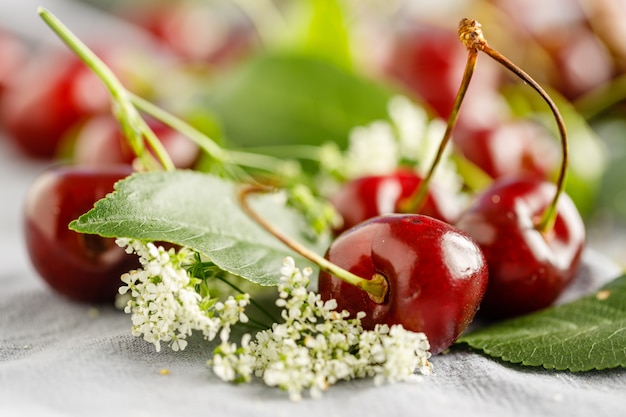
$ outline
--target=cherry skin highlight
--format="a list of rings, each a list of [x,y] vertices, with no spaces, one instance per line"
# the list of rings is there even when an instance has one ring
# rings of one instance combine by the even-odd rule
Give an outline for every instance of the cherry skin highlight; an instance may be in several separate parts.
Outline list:
[[[114,183],[132,173],[129,166],[96,169],[56,168],[44,172],[34,182],[26,195],[24,226],[26,247],[32,264],[43,280],[55,291],[73,300],[85,302],[112,302],[121,283],[120,276],[124,273],[139,266],[137,257],[125,253],[124,249],[116,245],[113,238],[104,238],[97,235],[80,234],[67,228],[69,223],[92,208],[95,202],[114,190]]]
[[[343,224],[334,231],[338,234],[366,220],[383,214],[398,213],[402,212],[402,203],[414,193],[423,181],[422,177],[413,171],[405,169],[390,174],[365,176],[348,182],[329,199],[343,220]],[[446,222],[452,223],[456,220],[458,213],[458,203],[453,195],[449,194],[445,190],[431,186],[420,214],[427,215]]]
[[[346,310],[354,317],[359,312],[366,312],[361,324],[366,329],[371,329],[377,324],[400,324],[408,330],[425,333],[429,340],[432,354],[437,354],[448,348],[467,327],[474,317],[487,286],[488,276],[485,258],[476,243],[464,233],[449,224],[424,215],[412,214],[392,214],[373,218],[341,234],[330,246],[325,256],[331,262],[365,279],[370,279],[376,274],[383,275],[388,280],[389,290],[384,301],[380,304],[373,301],[366,292],[342,281],[326,272],[320,272],[318,290],[323,300],[334,299],[338,302],[338,310]]]
[[[487,260],[489,271],[489,285],[480,310],[495,319],[525,314],[550,306],[573,279],[578,269],[585,240],[585,226],[574,204],[566,194],[562,194],[558,203],[556,220],[552,229],[542,234],[535,226],[554,197],[556,186],[549,182],[528,178],[498,180],[470,206],[456,225],[469,234],[480,246]]]

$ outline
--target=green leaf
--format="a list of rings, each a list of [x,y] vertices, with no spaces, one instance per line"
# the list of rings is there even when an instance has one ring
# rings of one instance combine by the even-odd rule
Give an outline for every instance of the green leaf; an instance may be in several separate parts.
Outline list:
[[[353,127],[366,124],[374,120],[387,118],[387,105],[392,93],[388,88],[323,60],[302,55],[285,53],[273,53],[256,57],[228,75],[217,79],[198,105],[213,111],[221,123],[226,137],[232,145],[248,147],[298,144],[318,145],[331,141],[335,142],[342,148],[346,146],[349,132]]]
[[[352,68],[352,58],[349,32],[346,22],[344,7],[339,0],[308,0],[297,3],[304,10],[306,20],[300,25],[294,25],[303,29],[301,39],[296,46],[302,52],[311,56],[326,60],[339,66],[348,69]]]
[[[626,367],[626,274],[606,285],[596,293],[567,304],[550,308],[533,314],[509,320],[474,331],[460,337],[456,343],[464,343],[489,355],[509,362],[532,366],[541,366],[547,369],[578,371],[600,370],[619,367]]]
[[[608,149],[611,149],[611,155],[607,162],[606,170],[599,187],[597,199],[596,203],[598,208],[601,208],[602,216],[602,220],[613,219],[617,222],[626,220],[626,190],[624,186],[624,178],[626,178],[626,151],[623,146],[624,142],[624,133],[626,130],[626,120],[622,117],[617,117],[599,120],[595,122],[594,127],[606,145]]]
[[[236,184],[210,175],[192,171],[137,173],[117,183],[115,191],[96,203],[93,209],[70,224],[70,228],[79,232],[97,234],[107,237],[122,237],[169,242],[190,247],[207,256],[222,269],[261,285],[277,285],[279,277],[279,270],[285,257],[290,255],[304,266],[310,265],[294,253],[250,219],[240,208],[236,199]],[[320,254],[328,244],[323,238],[313,244],[307,237],[305,223],[296,212],[285,207],[280,194],[255,196],[250,200],[254,209],[287,234]]]

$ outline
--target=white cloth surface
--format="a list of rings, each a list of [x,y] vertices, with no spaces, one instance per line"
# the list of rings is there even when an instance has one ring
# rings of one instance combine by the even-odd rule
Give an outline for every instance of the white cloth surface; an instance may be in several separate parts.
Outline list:
[[[23,243],[21,225],[23,197],[30,183],[43,166],[23,161],[4,141],[0,141],[0,175],[2,187],[0,255],[0,416],[201,416],[362,416],[496,416],[622,416],[626,397],[626,369],[580,373],[556,372],[507,364],[467,350],[454,349],[451,353],[433,357],[434,373],[417,383],[405,383],[375,387],[370,379],[337,384],[329,389],[321,399],[306,399],[298,403],[291,402],[285,393],[258,382],[237,386],[220,381],[206,364],[212,348],[200,339],[192,339],[186,351],[177,353],[166,350],[157,354],[151,344],[130,335],[130,317],[112,307],[92,306],[71,302],[50,291],[30,266]],[[585,253],[585,264],[575,286],[566,297],[570,299],[616,276],[620,271],[614,264],[594,251]]]

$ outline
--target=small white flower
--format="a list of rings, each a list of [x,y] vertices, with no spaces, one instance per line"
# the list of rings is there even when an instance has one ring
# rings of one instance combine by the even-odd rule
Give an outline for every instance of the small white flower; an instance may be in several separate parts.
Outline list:
[[[197,255],[186,247],[176,251],[130,239],[119,239],[117,243],[139,255],[142,268],[123,275],[120,294],[130,295],[124,310],[131,314],[132,334],[152,343],[159,352],[164,342],[174,351],[182,351],[188,346],[187,337],[199,330],[208,341],[219,337],[220,342],[210,362],[216,375],[225,381],[246,382],[256,376],[270,386],[275,386],[287,392],[291,400],[300,400],[305,392],[315,399],[331,385],[339,381],[372,376],[376,384],[411,380],[416,371],[427,375],[430,371],[428,340],[422,333],[408,332],[400,326],[379,325],[373,331],[364,331],[360,324],[363,314],[349,320],[347,311],[336,311],[337,304],[335,300],[322,301],[320,295],[307,290],[313,270],[309,268],[299,269],[292,258],[285,259],[281,270],[277,305],[283,308],[283,322],[273,324],[270,329],[259,332],[254,336],[244,335],[239,346],[230,341],[232,325],[249,320],[244,310],[251,300],[248,294],[232,296],[218,302],[200,296],[191,277],[185,267]]]
[[[203,308],[203,299],[197,291],[187,271],[184,266],[192,262],[196,254],[188,248],[182,248],[177,252],[173,249],[167,250],[150,242],[146,243],[131,239],[118,239],[117,243],[131,253],[138,254],[142,268],[123,274],[122,281],[126,285],[121,287],[119,291],[121,295],[130,293],[131,297],[126,301],[125,312],[131,314],[132,333],[155,345],[156,350],[160,352],[161,342],[168,342],[169,347],[175,351],[184,350],[188,344],[186,339],[194,331],[200,331],[207,340],[212,340],[221,332],[222,339],[228,339],[230,327],[240,321],[248,321],[243,311],[250,300],[248,294],[229,298],[223,303],[216,303],[212,309]]]
[[[394,326],[380,325],[371,331],[364,331],[359,323],[365,314],[359,314],[355,319],[349,319],[347,311],[337,312],[335,300],[322,301],[320,295],[306,290],[312,273],[310,269],[298,270],[292,258],[286,258],[283,264],[277,304],[283,308],[284,323],[274,323],[271,329],[257,333],[253,340],[246,338],[239,355],[235,349],[221,346],[215,351],[213,363],[216,374],[225,380],[232,381],[235,376],[247,382],[252,376],[260,377],[268,386],[275,386],[287,392],[291,400],[298,402],[306,391],[313,398],[317,398],[331,385],[339,381],[373,376],[376,384],[413,380],[415,371],[427,374],[430,370],[428,341],[423,333],[410,332],[398,325]]]

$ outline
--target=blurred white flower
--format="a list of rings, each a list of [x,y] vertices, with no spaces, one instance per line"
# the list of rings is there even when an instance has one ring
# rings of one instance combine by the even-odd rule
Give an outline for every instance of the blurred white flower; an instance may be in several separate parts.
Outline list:
[[[446,128],[446,121],[439,119],[430,119],[425,110],[404,96],[393,96],[388,103],[389,121],[377,120],[365,126],[354,127],[349,134],[347,149],[343,153],[335,146],[325,146],[320,153],[321,167],[325,170],[347,180],[369,175],[382,175],[392,173],[400,166],[410,167],[423,176],[429,171],[437,153]],[[447,145],[432,180],[439,187],[455,192],[460,192],[463,182],[457,172],[455,163],[450,158],[452,147]]]

